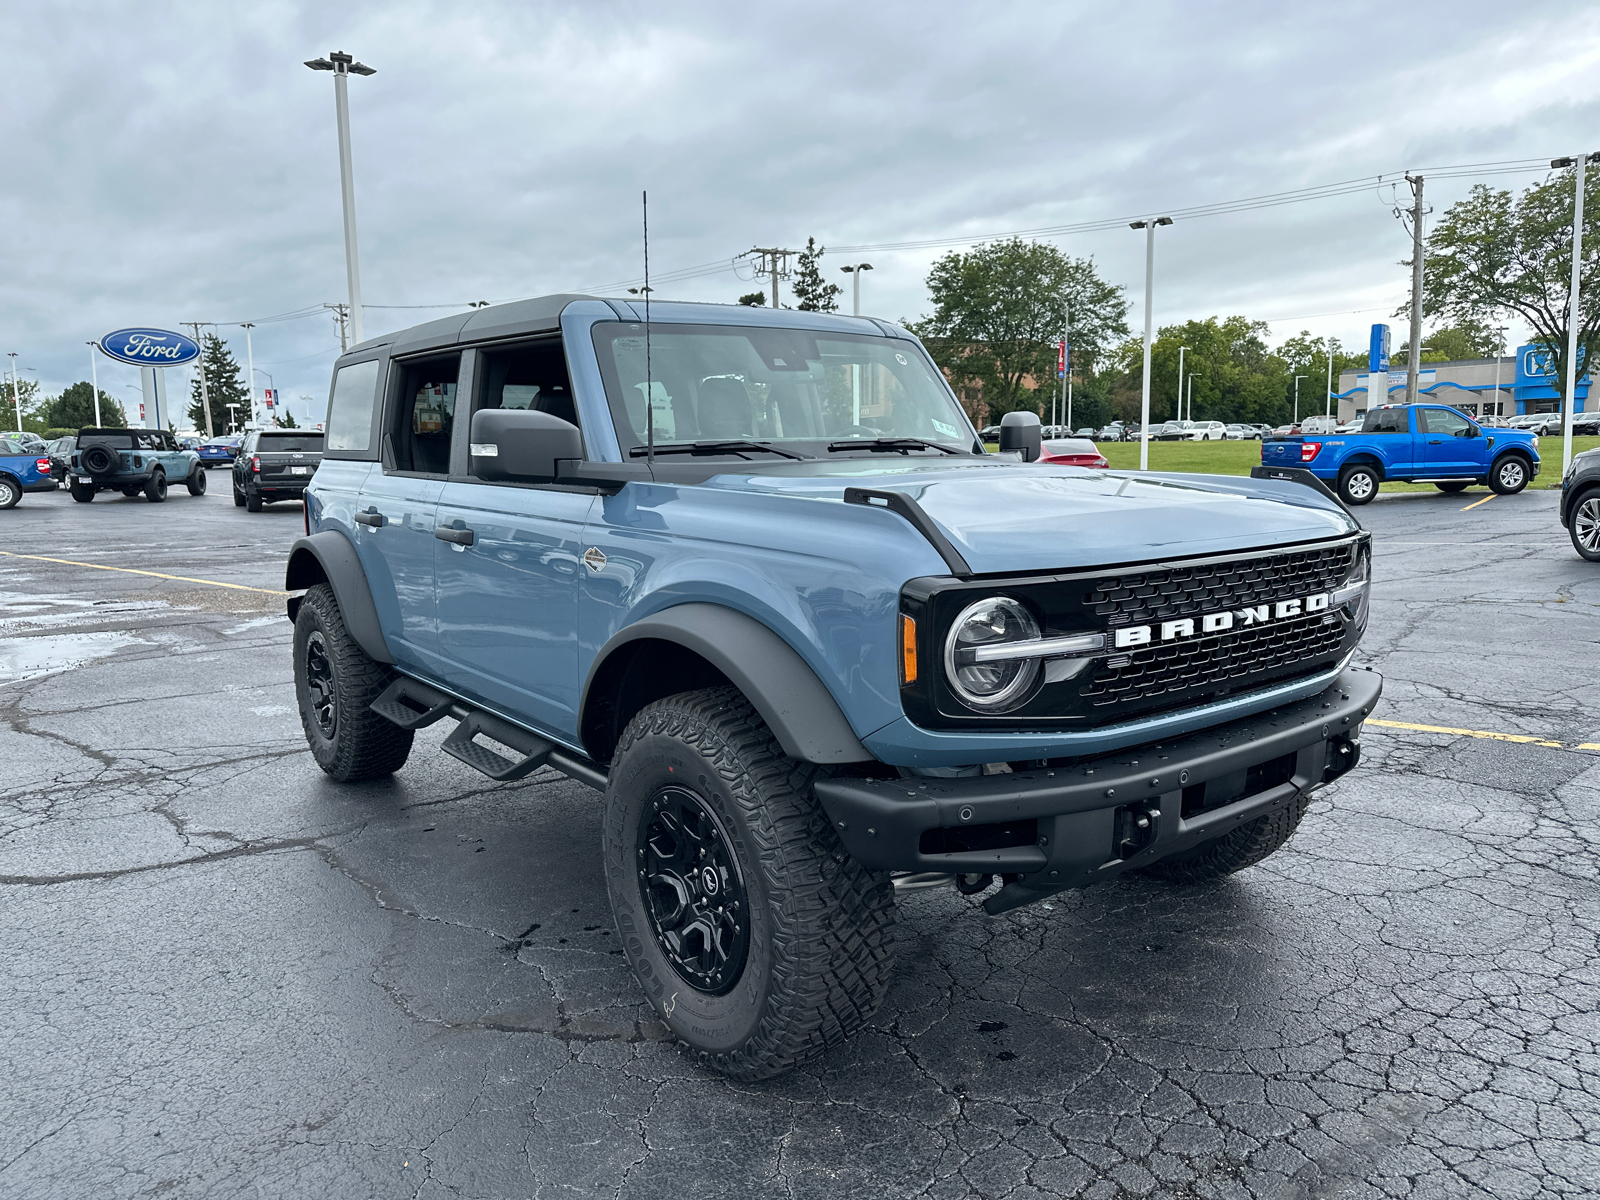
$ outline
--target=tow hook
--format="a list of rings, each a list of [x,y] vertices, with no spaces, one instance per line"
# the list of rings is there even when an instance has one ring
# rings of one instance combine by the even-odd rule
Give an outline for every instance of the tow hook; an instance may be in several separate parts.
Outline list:
[[[1155,837],[1160,813],[1158,807],[1141,804],[1120,806],[1114,814],[1113,857],[1124,860],[1131,858],[1149,846]]]
[[[1359,742],[1353,737],[1346,736],[1329,741],[1327,759],[1322,782],[1331,782],[1349,771],[1358,764],[1360,753]]]

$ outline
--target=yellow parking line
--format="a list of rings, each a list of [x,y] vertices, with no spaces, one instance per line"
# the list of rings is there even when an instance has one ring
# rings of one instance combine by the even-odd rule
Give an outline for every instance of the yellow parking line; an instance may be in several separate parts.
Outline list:
[[[161,573],[150,571],[118,567],[43,556],[0,551],[0,555],[17,558],[117,572],[135,574],[175,581],[187,582],[236,590],[241,590],[276,595],[285,595],[289,593],[274,589],[266,589],[231,583]]]
[[[1471,737],[1556,748],[1566,748],[1563,743],[1529,735],[1519,735],[1488,731],[1384,720],[1369,718],[1364,723],[1383,727]],[[1600,750],[1600,743],[1581,743],[1572,748],[1587,750]]]
[[[1472,509],[1488,502],[1496,497],[1497,493],[1491,492],[1488,496],[1464,507],[1459,511],[1468,511]]]

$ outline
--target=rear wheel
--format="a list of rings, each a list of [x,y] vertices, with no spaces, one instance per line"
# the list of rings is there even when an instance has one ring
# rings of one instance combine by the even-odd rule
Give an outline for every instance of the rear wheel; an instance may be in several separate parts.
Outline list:
[[[1302,798],[1281,809],[1246,823],[1217,838],[1143,868],[1139,873],[1150,877],[1178,883],[1200,883],[1219,879],[1260,862],[1284,845],[1297,828],[1309,803],[1309,799]]]
[[[745,697],[727,687],[677,694],[649,705],[632,719],[619,744],[606,793],[603,854],[610,898],[624,953],[660,1017],[703,1063],[740,1080],[775,1076],[849,1037],[876,1009],[890,980],[893,890],[887,873],[867,871],[848,856],[811,791],[815,768],[787,757]]]
[[[18,504],[23,494],[19,483],[10,477],[0,476],[0,510],[10,509]]]
[[[254,491],[246,487],[244,494],[245,506],[249,512],[258,513],[263,510],[263,500],[259,492]]]
[[[161,503],[167,498],[167,481],[164,472],[155,469],[150,476],[143,489],[146,499],[152,503]]]
[[[236,507],[244,507],[246,502],[245,497],[235,481],[232,486],[233,499]]]
[[[297,612],[293,644],[295,689],[302,723],[311,752],[323,771],[339,782],[356,782],[390,775],[406,762],[415,736],[372,711],[369,705],[396,677],[392,669],[370,658],[349,633],[332,591],[328,584],[318,584],[307,591]]]
[[[1377,495],[1380,479],[1377,469],[1369,464],[1358,463],[1345,467],[1338,477],[1338,491],[1341,498],[1347,505],[1359,506],[1368,503]]]
[[[1592,489],[1579,497],[1571,512],[1569,531],[1574,547],[1581,557],[1592,562],[1600,562],[1600,489]]]
[[[1442,492],[1449,493],[1459,493],[1471,485],[1468,481],[1446,481],[1442,482],[1436,482],[1434,486]]]
[[[205,494],[207,489],[207,479],[203,465],[196,463],[185,483],[191,496],[200,496]]]
[[[1498,494],[1507,495],[1517,494],[1526,487],[1531,477],[1531,471],[1527,460],[1516,454],[1508,454],[1495,463],[1491,471],[1489,482],[1491,489]]]
[[[91,484],[80,484],[72,481],[69,485],[69,491],[74,501],[82,503],[90,503],[94,498],[96,488]]]

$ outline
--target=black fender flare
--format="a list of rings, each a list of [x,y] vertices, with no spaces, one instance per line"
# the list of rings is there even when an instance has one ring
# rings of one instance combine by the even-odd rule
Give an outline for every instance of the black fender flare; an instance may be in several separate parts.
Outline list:
[[[735,610],[711,603],[691,602],[668,608],[625,627],[610,638],[595,656],[584,685],[579,711],[586,727],[591,711],[591,690],[617,652],[631,643],[647,639],[673,643],[700,656],[724,675],[750,701],[790,757],[813,763],[844,763],[870,761],[874,758],[858,739],[833,696],[814,671],[784,639],[760,622]]]
[[[340,532],[329,530],[298,538],[291,549],[286,569],[285,590],[300,591],[325,581],[333,590],[347,629],[364,651],[376,661],[392,664],[395,660],[387,647],[367,580],[354,545]],[[302,596],[291,596],[286,603],[289,620],[295,620]]]

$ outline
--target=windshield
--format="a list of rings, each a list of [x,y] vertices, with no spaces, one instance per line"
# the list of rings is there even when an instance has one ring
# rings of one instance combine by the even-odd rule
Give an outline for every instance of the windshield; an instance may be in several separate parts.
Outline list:
[[[786,329],[653,324],[650,339],[649,383],[656,444],[735,441],[773,443],[793,454],[810,456],[885,449],[907,453],[921,451],[920,441],[955,452],[972,449],[972,428],[943,382],[915,344],[896,339]],[[646,346],[642,324],[604,323],[595,326],[594,338],[611,411],[625,456],[646,442]],[[729,454],[760,453],[728,449]]]
[[[258,444],[258,451],[268,453],[299,451],[322,451],[324,447],[324,437],[320,434],[269,434],[263,433]]]

